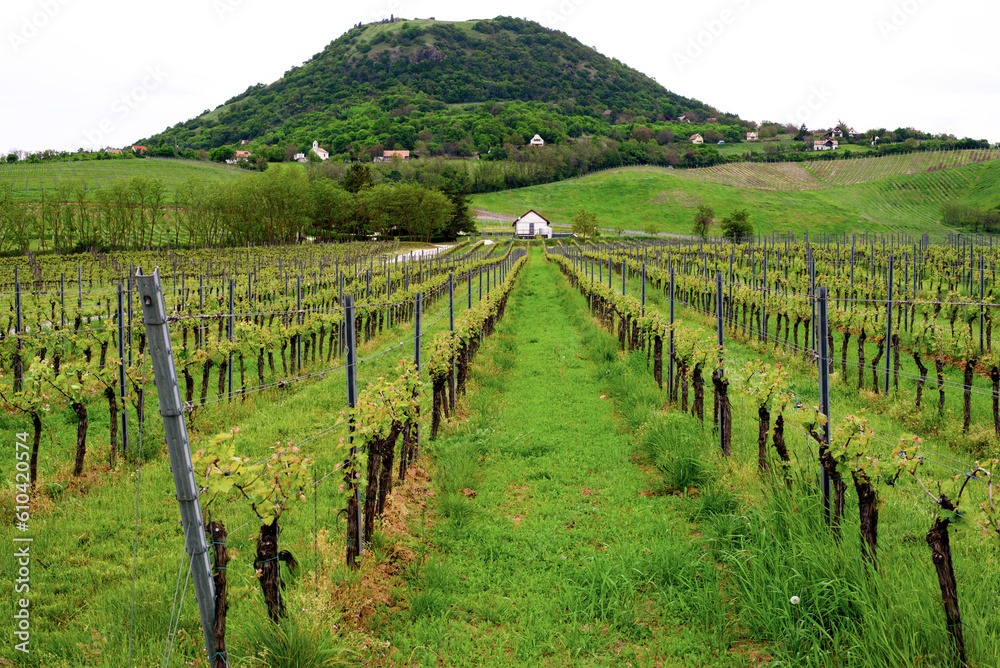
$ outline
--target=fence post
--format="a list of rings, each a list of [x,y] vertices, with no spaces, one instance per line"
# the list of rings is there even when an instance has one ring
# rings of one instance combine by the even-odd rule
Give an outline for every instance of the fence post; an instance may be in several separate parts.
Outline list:
[[[158,270],[149,276],[137,276],[136,281],[142,302],[143,318],[164,427],[164,436],[168,449],[185,538],[185,548],[190,556],[190,567],[194,583],[206,649],[210,662],[214,655],[215,589],[212,577],[205,532],[186,428]]]
[[[133,296],[135,268],[133,264],[130,264],[129,274],[127,278],[127,306],[128,328],[128,362],[130,366],[133,362],[133,344],[132,340],[133,318]],[[164,313],[166,311],[164,305]],[[138,269],[141,271],[141,267]]]
[[[453,353],[450,363],[449,386],[449,403],[451,411],[455,411],[457,398],[455,357]],[[449,273],[448,289],[449,301],[449,330],[453,337],[455,329],[454,304],[454,273]]]
[[[887,307],[886,316],[886,329],[884,345],[885,355],[884,384],[884,394],[888,396],[890,385],[890,376],[892,352],[892,320],[893,298],[894,268],[894,255],[889,254],[888,275]]]
[[[670,328],[668,350],[668,395],[671,402],[675,402],[676,398],[674,391],[675,369],[675,334],[674,330],[675,316],[675,271],[672,266],[670,270],[669,287],[669,322]]]
[[[983,255],[980,252],[979,263],[980,278],[979,321],[980,354],[984,353],[984,268],[985,268]]]
[[[415,330],[415,343],[414,358],[418,382],[421,374],[421,331],[422,309],[422,292],[417,292],[415,296],[415,308],[414,312]],[[414,445],[414,451],[409,454],[411,460],[415,460],[419,456],[420,438],[419,405],[418,407],[418,418],[416,422],[416,441]]]
[[[344,335],[346,362],[347,397],[349,409],[355,409],[357,401],[357,379],[356,375],[357,363],[356,355],[357,343],[354,314],[354,295],[346,295],[343,304],[345,312],[345,330]],[[357,566],[353,558],[361,558],[363,551],[364,532],[363,513],[363,505],[360,498],[360,473],[356,470],[358,449],[352,440],[355,429],[354,418],[350,417],[348,425],[348,440],[351,447],[349,452],[350,464],[350,484],[353,488],[354,494],[353,502],[356,513],[356,530],[353,539],[354,543],[353,550],[349,549],[348,566]],[[348,540],[352,540],[352,536],[348,536]],[[352,512],[349,505],[348,513]]]
[[[644,261],[642,265],[641,282],[641,315],[643,318],[645,314],[646,294],[646,265]]]
[[[810,253],[809,257],[810,265],[810,292],[811,312],[810,333],[812,336],[812,345],[811,350],[818,351],[817,342],[817,328],[816,297],[817,293],[816,288],[816,269],[814,256]]]
[[[295,335],[296,347],[295,354],[296,356],[296,368],[301,375],[302,357],[302,342],[301,327],[304,321],[304,316],[302,312],[302,297],[301,276],[297,276],[296,290],[297,296],[297,309],[296,322],[299,327],[299,331]]]
[[[828,337],[829,333],[828,318],[828,291],[827,287],[820,287],[817,297],[817,303],[819,314],[819,340],[820,348],[818,359],[820,410],[826,417],[826,423],[823,427],[823,433],[826,444],[830,443],[831,426],[829,384],[829,364]],[[821,485],[824,509],[829,520],[831,486],[831,478],[821,465]]]
[[[767,276],[768,258],[765,239],[764,246],[763,275],[763,281],[761,313],[760,336],[761,341],[766,347],[767,341],[768,319],[767,310],[768,282]]]
[[[717,341],[719,348],[719,367],[718,374],[721,381],[724,375],[724,368],[722,365],[724,358],[723,352],[724,348],[723,298],[722,276],[721,272],[716,272],[716,286],[717,306],[716,311]],[[719,426],[719,430],[720,446],[724,453],[727,453],[726,432],[726,427],[720,405]]]
[[[15,332],[17,337],[14,367],[13,372],[14,376],[13,381],[13,391],[18,392],[22,390],[23,386],[23,362],[20,355],[23,345],[21,337],[22,329],[22,315],[21,288],[18,275],[18,267],[16,264],[14,269],[15,293]]]
[[[118,375],[119,385],[119,393],[121,401],[121,433],[122,454],[127,453],[128,449],[127,410],[126,394],[127,385],[126,380],[124,350],[124,311],[123,302],[124,298],[123,287],[119,283],[117,291],[118,337],[119,371]]]

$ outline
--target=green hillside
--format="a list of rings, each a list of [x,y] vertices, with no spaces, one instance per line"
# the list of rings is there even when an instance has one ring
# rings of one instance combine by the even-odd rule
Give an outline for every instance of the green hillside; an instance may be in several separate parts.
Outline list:
[[[582,208],[596,212],[601,226],[686,234],[691,231],[694,212],[701,203],[714,207],[717,219],[736,209],[747,208],[758,233],[839,233],[855,231],[927,233],[943,233],[950,230],[939,222],[942,203],[961,202],[980,208],[993,208],[1000,204],[1000,161],[994,160],[956,168],[915,174],[905,174],[854,185],[829,185],[803,190],[768,190],[730,185],[714,181],[714,174],[701,170],[675,170],[647,167],[613,169],[586,177],[473,197],[474,207],[516,216],[532,208],[556,223],[570,223],[576,211]],[[745,165],[760,168],[761,180],[771,178],[775,165]]]
[[[507,144],[523,144],[538,132],[548,143],[560,143],[571,137],[609,134],[612,126],[625,124],[625,139],[632,123],[666,122],[686,113],[697,121],[713,118],[712,129],[738,142],[743,123],[702,103],[670,92],[650,78],[560,32],[523,19],[500,18],[461,22],[414,20],[368,25],[347,31],[302,66],[290,68],[278,82],[253,86],[211,111],[142,140],[143,145],[209,149],[247,139],[259,146],[308,147],[314,139],[334,154],[356,155],[372,146],[416,150],[422,154],[486,152]],[[683,125],[683,138],[696,131],[709,132],[697,125]]]
[[[120,159],[102,160],[22,162],[12,164],[0,163],[0,188],[10,188],[15,198],[28,201],[37,201],[63,198],[65,202],[75,198],[75,192],[82,186],[86,191],[85,200],[93,201],[98,190],[109,186],[112,182],[138,176],[161,179],[169,192],[173,192],[188,179],[226,181],[234,180],[246,175],[247,171],[233,166],[205,161],[148,158],[124,160]]]

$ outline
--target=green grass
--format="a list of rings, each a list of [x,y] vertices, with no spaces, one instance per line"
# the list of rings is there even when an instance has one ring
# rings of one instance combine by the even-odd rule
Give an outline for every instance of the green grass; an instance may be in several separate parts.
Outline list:
[[[156,158],[140,159],[89,160],[76,162],[50,161],[33,164],[26,163],[0,164],[0,187],[11,186],[14,197],[28,201],[41,201],[43,197],[47,200],[75,201],[74,191],[82,184],[87,190],[87,201],[96,201],[96,191],[109,186],[114,181],[142,176],[162,179],[169,193],[174,193],[187,179],[226,181],[237,179],[250,173],[237,167],[214,162]]]
[[[623,377],[635,380],[639,365],[622,367],[612,338],[593,327],[582,302],[553,268],[536,255],[522,272],[503,321],[477,360],[468,395],[469,414],[429,449],[438,465],[436,508],[442,518],[434,528],[433,549],[422,570],[410,579],[409,612],[390,621],[395,655],[409,666],[459,666],[556,665],[731,666],[734,659],[726,654],[724,610],[715,592],[718,583],[704,548],[690,539],[674,497],[650,493],[647,474],[633,462],[631,441],[608,396]],[[644,419],[657,410],[663,399],[650,383],[627,382],[636,389],[623,404],[640,407]]]
[[[769,351],[764,353],[727,333],[726,372],[732,383],[729,394],[733,410],[733,456],[722,462],[711,455],[717,445],[705,446],[705,437],[716,440],[708,406],[704,428],[688,416],[674,412],[654,417],[636,432],[641,455],[658,465],[664,487],[677,493],[693,484],[699,493],[686,489],[686,514],[709,545],[724,574],[725,598],[732,602],[733,646],[752,646],[775,659],[772,665],[819,666],[953,666],[936,577],[924,537],[932,522],[933,506],[919,498],[919,487],[911,480],[901,481],[902,490],[880,486],[879,575],[868,574],[862,563],[854,487],[849,481],[842,539],[836,540],[826,524],[819,494],[815,444],[792,426],[785,432],[792,455],[793,492],[772,476],[759,474],[756,467],[757,411],[739,387],[743,363],[760,358],[784,362],[791,373],[792,391],[800,394],[807,407],[815,403],[815,365]],[[981,583],[991,580],[1000,552],[996,538],[962,522],[951,536],[970,665],[997,665],[1000,629],[991,615],[996,588]],[[890,452],[895,437],[909,430],[900,423],[908,401],[873,397],[835,379],[831,400],[835,417],[864,410]],[[642,351],[619,363],[609,382],[622,417],[630,415],[630,407],[642,403],[640,383],[653,383]],[[972,460],[960,443],[952,447],[940,437],[922,432],[929,454],[920,474],[927,480],[948,478],[955,472],[938,464]],[[687,326],[711,326],[707,320],[681,308]],[[647,302],[654,309],[663,303],[659,299]],[[792,595],[801,599],[799,606],[791,604]],[[794,423],[794,411],[789,411],[788,424]],[[981,484],[975,496],[984,496]]]
[[[1000,187],[1000,159],[957,168],[916,174],[904,174],[853,185],[826,185],[806,169],[820,169],[811,165],[744,164],[731,166],[748,172],[742,183],[751,186],[755,178],[773,187],[781,170],[796,172],[784,177],[789,181],[803,180],[813,183],[808,190],[777,190],[735,186],[713,181],[715,172],[704,170],[673,170],[652,167],[624,168],[555,183],[473,196],[474,207],[518,216],[532,208],[555,223],[570,223],[580,208],[596,212],[600,226],[642,230],[650,226],[660,232],[690,234],[695,210],[701,204],[713,206],[718,220],[735,209],[749,208],[751,221],[758,233],[791,233],[898,232],[942,234],[950,231],[939,222],[941,205],[948,201],[965,202],[984,209],[997,206]],[[856,160],[890,160],[894,156]]]

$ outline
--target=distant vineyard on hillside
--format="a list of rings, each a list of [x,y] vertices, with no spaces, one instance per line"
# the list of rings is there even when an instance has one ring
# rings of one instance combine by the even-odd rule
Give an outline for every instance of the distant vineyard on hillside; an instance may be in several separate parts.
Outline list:
[[[855,185],[900,176],[949,170],[1000,158],[1000,149],[975,149],[969,150],[923,152],[842,160],[825,160],[802,163],[731,163],[704,168],[685,170],[681,173],[687,176],[725,185],[762,190],[778,190],[783,191],[812,190],[841,185]]]
[[[52,161],[37,163],[20,162],[12,164],[0,164],[0,188],[10,188],[16,198],[31,201],[52,200],[69,201],[75,198],[75,191],[82,186],[87,201],[94,201],[98,190],[109,187],[113,182],[138,176],[160,178],[170,192],[175,192],[177,187],[191,178],[199,180],[234,180],[248,173],[236,167],[211,162],[173,159],[148,158],[127,160],[117,159],[108,160]]]
[[[744,163],[731,163],[705,168],[692,169],[679,171],[681,175],[736,187],[760,190],[775,190],[790,191],[822,189],[829,185],[819,180],[799,163],[792,162],[776,163]]]

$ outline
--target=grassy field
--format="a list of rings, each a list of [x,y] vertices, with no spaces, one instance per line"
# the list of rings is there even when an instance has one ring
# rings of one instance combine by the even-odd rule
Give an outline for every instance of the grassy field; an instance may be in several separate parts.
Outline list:
[[[759,233],[840,233],[853,231],[930,233],[939,234],[950,231],[939,222],[941,204],[948,201],[961,201],[983,208],[997,206],[1000,189],[1000,161],[994,160],[917,174],[900,174],[853,185],[831,185],[797,164],[742,164],[727,166],[745,173],[738,181],[742,186],[718,182],[720,172],[707,170],[676,170],[648,167],[614,169],[588,176],[550,184],[473,196],[474,207],[517,216],[532,208],[555,223],[569,223],[580,208],[596,212],[601,226],[686,234],[691,230],[694,211],[702,203],[713,207],[718,220],[735,209],[749,208],[751,221]],[[891,161],[897,172],[906,168],[906,164],[891,157],[854,160],[854,174],[872,170],[871,160]],[[826,163],[816,163],[829,171],[808,165],[828,179],[856,179],[845,171],[832,172]],[[802,189],[776,188],[777,183],[803,184]]]
[[[75,198],[74,192],[81,185],[87,189],[87,201],[95,201],[97,190],[108,186],[114,181],[142,176],[162,179],[170,194],[189,179],[227,181],[237,179],[249,173],[234,166],[211,162],[174,159],[151,158],[147,159],[86,161],[72,162],[54,161],[31,164],[25,162],[13,164],[0,164],[0,187],[10,187],[15,197],[29,201],[39,201],[43,198],[70,201]]]
[[[733,390],[734,455],[719,457],[708,405],[705,425],[677,411],[663,410],[664,394],[655,388],[644,353],[619,354],[616,341],[586,315],[586,303],[552,267],[540,266],[536,256],[514,293],[507,316],[476,362],[465,409],[430,450],[434,456],[433,497],[420,530],[419,568],[405,569],[404,608],[379,623],[381,636],[392,635],[385,664],[415,666],[501,666],[513,661],[531,666],[832,666],[950,666],[949,647],[934,570],[922,537],[932,520],[928,505],[901,491],[887,491],[881,508],[880,573],[874,577],[863,567],[852,488],[842,538],[836,539],[824,522],[811,443],[793,431],[787,432],[793,460],[791,489],[755,468],[756,411]],[[997,629],[990,617],[993,588],[977,586],[996,565],[996,538],[963,531],[953,542],[971,666],[995,666]],[[742,363],[760,354],[735,341],[727,346],[726,370],[736,384]],[[847,388],[835,394],[839,414],[859,409],[865,400]],[[877,420],[879,430],[899,428],[885,415]],[[790,361],[796,381],[808,366]],[[962,456],[935,442],[938,452]]]

